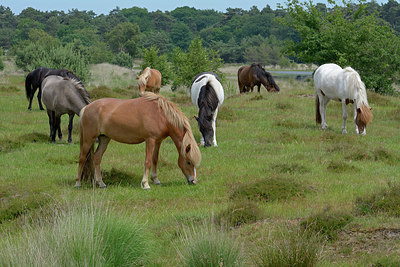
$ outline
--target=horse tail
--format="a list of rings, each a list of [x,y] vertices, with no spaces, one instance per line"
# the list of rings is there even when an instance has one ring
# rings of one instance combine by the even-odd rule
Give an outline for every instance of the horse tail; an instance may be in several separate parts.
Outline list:
[[[93,143],[90,148],[86,156],[86,159],[84,163],[81,178],[83,180],[91,181],[94,180],[94,168],[95,170],[94,163],[94,143]],[[80,150],[82,154],[84,143],[84,138],[83,134],[84,128],[82,124],[82,117],[84,113],[84,111],[86,107],[84,107],[80,112]]]
[[[32,73],[29,73],[26,78],[25,82],[26,96],[28,100],[32,98],[33,97],[32,82]]]
[[[320,112],[320,106],[319,99],[318,95],[315,95],[316,112],[316,123],[320,124],[322,121],[321,115]]]

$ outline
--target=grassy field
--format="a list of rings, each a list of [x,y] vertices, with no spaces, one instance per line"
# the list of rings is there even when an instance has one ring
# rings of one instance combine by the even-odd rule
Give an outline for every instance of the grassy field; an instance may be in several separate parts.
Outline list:
[[[400,98],[367,93],[374,117],[373,122],[367,126],[367,136],[355,136],[353,123],[348,119],[348,135],[341,135],[342,116],[340,103],[330,102],[327,109],[328,130],[322,131],[316,123],[312,80],[277,79],[281,93],[269,93],[263,88],[261,92],[238,95],[234,72],[227,74],[226,91],[227,97],[219,111],[217,123],[218,148],[201,148],[202,162],[198,171],[199,185],[189,186],[177,165],[178,154],[171,139],[166,139],[161,147],[158,173],[162,186],[152,186],[150,191],[141,190],[140,183],[144,169],[145,144],[129,145],[111,142],[102,161],[103,179],[109,188],[100,190],[87,183],[80,189],[73,188],[79,152],[78,119],[75,119],[72,145],[66,142],[67,118],[63,117],[62,126],[65,139],[54,144],[49,143],[49,126],[46,112],[38,110],[37,99],[33,100],[33,111],[28,111],[24,88],[24,74],[7,71],[0,76],[0,265],[28,266],[53,264],[110,266],[135,265],[158,266],[200,266],[204,258],[217,258],[216,264],[251,266],[289,266],[296,263],[301,266],[398,266],[400,262],[400,200],[399,171],[400,149]],[[109,96],[123,98],[137,96],[137,83],[131,73],[116,77],[113,73],[112,82],[97,83],[88,80],[88,92],[96,98]],[[194,116],[198,112],[185,91],[173,92],[162,90],[162,94],[178,104],[190,120],[195,137],[199,141],[200,135]],[[132,251],[114,250],[133,247]],[[223,251],[216,256],[212,251]]]

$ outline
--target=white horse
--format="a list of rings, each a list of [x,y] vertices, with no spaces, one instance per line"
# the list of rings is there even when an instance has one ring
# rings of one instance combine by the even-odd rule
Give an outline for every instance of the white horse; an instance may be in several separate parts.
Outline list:
[[[197,119],[199,125],[200,131],[202,135],[200,142],[201,145],[206,146],[211,146],[211,141],[212,139],[213,146],[217,146],[216,135],[216,120],[219,106],[223,103],[224,99],[224,91],[218,77],[215,73],[209,72],[204,72],[195,76],[192,84],[191,91],[191,97],[192,101],[197,107],[199,111]]]
[[[317,69],[314,74],[314,79],[316,98],[316,122],[321,124],[322,129],[327,129],[326,116],[326,107],[330,99],[338,100],[342,102],[343,119],[342,134],[347,133],[346,126],[346,120],[348,116],[347,111],[347,104],[352,102],[355,127],[355,133],[365,135],[366,133],[366,126],[372,119],[371,109],[368,103],[365,86],[357,72],[350,67],[342,68],[335,64],[324,64]]]

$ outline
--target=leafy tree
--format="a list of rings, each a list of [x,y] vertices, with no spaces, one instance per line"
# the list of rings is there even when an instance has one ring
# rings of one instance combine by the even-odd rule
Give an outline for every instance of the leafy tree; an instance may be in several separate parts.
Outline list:
[[[133,7],[126,9],[122,9],[120,13],[121,15],[127,18],[127,20],[133,24],[135,24],[139,25],[140,29],[142,32],[149,31],[153,28],[153,22],[146,8]]]
[[[164,31],[152,31],[143,35],[142,39],[142,43],[143,47],[149,49],[147,48],[156,47],[159,49],[159,54],[165,54],[172,50],[173,45],[171,41],[170,37],[168,33]]]
[[[138,24],[133,24],[129,22],[125,22],[119,24],[110,32],[106,34],[107,41],[111,49],[116,53],[123,52],[127,53],[131,56],[135,56],[137,52],[137,45],[140,39],[140,32]]]
[[[141,65],[142,70],[146,68],[146,67],[150,67],[159,70],[162,76],[162,85],[165,85],[169,83],[171,79],[172,73],[168,63],[168,58],[166,54],[160,54],[159,49],[153,46],[148,49],[144,49],[143,63]]]
[[[11,47],[13,38],[14,38],[15,33],[15,29],[17,28],[18,23],[16,18],[9,7],[5,7],[0,5],[0,18],[1,16],[0,23],[0,47],[4,47],[7,48]]]
[[[5,68],[3,61],[3,50],[0,46],[0,70],[4,70],[4,66]]]
[[[191,39],[191,32],[188,26],[181,22],[177,22],[173,27],[171,31],[171,38],[174,44],[180,48],[183,49],[187,49],[190,43]]]
[[[287,53],[305,62],[312,63],[322,64],[330,62],[335,63],[343,67],[347,66],[351,66],[359,72],[367,87],[378,92],[384,92],[388,93],[392,91],[392,83],[400,68],[400,40],[389,25],[372,14],[367,14],[365,4],[352,5],[348,4],[344,7],[336,5],[326,13],[318,9],[312,2],[301,4],[296,0],[289,0],[287,10],[290,19],[289,22],[297,31],[300,38],[300,42],[291,42],[287,47]],[[333,0],[329,2],[335,4]]]
[[[214,50],[210,49],[210,50],[203,48],[201,38],[196,38],[192,40],[187,53],[183,52],[181,48],[175,48],[175,49],[172,55],[173,73],[175,74],[174,81],[172,87],[173,90],[180,86],[184,86],[189,87],[193,79],[198,73],[207,71],[211,71],[216,73],[222,78],[222,73],[217,69],[222,66],[223,62],[222,60]]]
[[[133,59],[129,54],[124,52],[125,51],[120,51],[119,53],[114,56],[111,62],[113,64],[129,68],[132,68],[133,63]]]

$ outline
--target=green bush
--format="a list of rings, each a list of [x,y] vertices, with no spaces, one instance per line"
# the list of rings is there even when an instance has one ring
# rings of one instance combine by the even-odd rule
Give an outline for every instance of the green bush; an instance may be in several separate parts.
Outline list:
[[[112,58],[111,63],[117,65],[129,68],[132,68],[133,63],[133,59],[129,54],[122,51],[115,55],[114,54],[113,60]]]
[[[141,69],[143,70],[147,67],[152,67],[150,68],[156,69],[161,72],[162,78],[162,85],[164,85],[168,84],[171,80],[172,73],[167,60],[167,55],[163,54],[164,55],[159,55],[159,49],[151,45],[150,49],[144,49],[144,53],[143,62],[141,65]]]
[[[301,224],[302,228],[315,233],[319,233],[325,235],[328,239],[332,240],[337,238],[338,231],[344,228],[347,224],[351,222],[353,218],[350,214],[343,212],[332,212],[328,209],[327,209],[319,213],[313,215],[302,221]]]
[[[241,225],[258,221],[264,218],[264,215],[256,203],[248,200],[242,200],[236,202],[230,203],[226,209],[217,214],[216,219],[215,217],[217,223],[231,227],[236,227]]]
[[[389,183],[387,188],[382,188],[379,192],[369,195],[356,198],[356,211],[360,214],[364,215],[371,214],[385,213],[391,216],[400,217],[400,183]]]
[[[242,261],[240,257],[240,250],[238,242],[229,237],[227,233],[222,230],[218,231],[212,223],[207,226],[196,228],[192,227],[191,229],[184,228],[180,234],[177,249],[182,261],[182,266],[189,266],[193,267],[198,266],[202,266],[206,267],[213,266],[241,266]]]
[[[220,78],[223,79],[222,73],[217,69],[223,65],[222,59],[218,56],[217,52],[212,49],[208,50],[202,46],[202,42],[200,38],[196,38],[192,40],[187,53],[183,52],[182,48],[176,48],[172,55],[172,67],[174,75],[174,81],[172,87],[173,91],[180,86],[190,87],[193,79],[198,73],[205,72],[214,72],[219,75]]]
[[[250,183],[236,185],[233,190],[230,197],[232,199],[237,199],[237,198],[253,200],[266,201],[285,200],[294,197],[302,197],[311,190],[307,185],[303,184],[297,182],[292,179],[280,177],[272,177]]]

